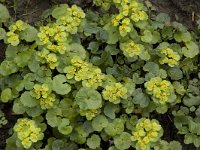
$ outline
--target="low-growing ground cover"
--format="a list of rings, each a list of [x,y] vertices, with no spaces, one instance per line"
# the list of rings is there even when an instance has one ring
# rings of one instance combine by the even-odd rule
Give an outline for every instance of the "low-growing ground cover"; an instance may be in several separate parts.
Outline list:
[[[198,24],[191,32],[181,23],[174,21],[165,13],[152,14],[154,9],[150,2],[145,2],[133,0],[95,0],[82,4],[78,1],[59,4],[55,1],[51,7],[43,12],[40,19],[34,20],[27,18],[22,20],[16,14],[16,9],[9,11],[9,2],[0,2],[0,38],[2,45],[6,50],[5,57],[0,66],[1,96],[0,129],[9,124],[10,131],[0,137],[6,142],[5,150],[21,150],[25,149],[34,150],[102,150],[118,150],[129,149],[144,150],[153,149],[157,150],[192,149],[198,149],[200,145],[199,119],[200,103],[199,40]]]

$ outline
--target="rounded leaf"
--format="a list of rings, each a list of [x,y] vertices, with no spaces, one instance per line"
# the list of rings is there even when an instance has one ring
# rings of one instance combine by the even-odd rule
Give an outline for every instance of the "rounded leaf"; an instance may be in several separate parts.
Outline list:
[[[25,92],[21,95],[20,100],[23,105],[27,107],[33,107],[37,106],[38,102],[38,100],[34,98],[30,95],[30,92],[26,92],[28,91]]]
[[[77,93],[75,97],[75,99],[81,110],[82,109],[97,109],[101,107],[102,105],[102,98],[100,93],[93,89],[92,88],[82,87]]]
[[[117,148],[121,150],[124,150],[129,148],[131,144],[131,135],[130,134],[126,132],[121,132],[123,133],[119,135],[114,137],[114,143],[116,147]]]
[[[8,10],[5,6],[0,3],[0,22],[5,22],[8,18],[9,20],[10,15]]]
[[[12,99],[12,92],[10,88],[7,88],[3,90],[1,94],[1,101],[5,103]]]
[[[55,76],[53,79],[53,81],[52,90],[56,92],[57,94],[64,95],[68,94],[71,90],[71,86],[67,83],[65,83],[67,80],[65,76],[60,74],[60,75]]]
[[[99,136],[95,134],[94,134],[89,138],[87,140],[87,146],[88,144],[89,148],[94,149],[98,148],[100,145],[101,140]]]
[[[108,125],[108,121],[106,117],[103,115],[99,115],[93,119],[92,122],[92,126],[95,131],[100,131]]]

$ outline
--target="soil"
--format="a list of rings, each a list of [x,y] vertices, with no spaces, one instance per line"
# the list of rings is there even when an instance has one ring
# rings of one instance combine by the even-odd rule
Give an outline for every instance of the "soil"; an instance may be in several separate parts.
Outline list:
[[[200,15],[200,1],[194,0],[150,0],[150,1],[156,8],[157,12],[163,12],[169,14],[172,20],[175,21],[175,20],[183,24],[190,30],[194,30],[196,27],[196,21],[199,19]]]
[[[6,4],[11,14],[14,19],[21,19],[28,23],[33,24],[40,20],[40,17],[44,10],[51,8],[54,4],[65,3],[71,4],[74,3],[86,9],[91,7],[91,0],[86,0],[88,1],[82,0],[6,0]],[[153,5],[156,9],[156,13],[163,12],[169,14],[172,20],[175,20],[185,25],[189,30],[193,30],[196,26],[196,22],[200,15],[200,1],[194,0],[149,0]],[[18,117],[12,113],[12,105],[0,105],[0,109],[1,107],[5,113],[9,123],[2,128],[0,128],[0,150],[5,150],[6,140],[9,136],[9,129],[13,127]],[[183,144],[183,136],[177,135],[177,131],[172,122],[172,118],[170,114],[165,115],[154,116],[160,121],[163,126],[165,131],[170,131],[165,133],[163,139],[168,141],[179,140]],[[5,47],[6,48],[2,42],[0,42],[0,63],[4,58]],[[195,150],[196,148],[191,145],[183,145],[183,150]]]

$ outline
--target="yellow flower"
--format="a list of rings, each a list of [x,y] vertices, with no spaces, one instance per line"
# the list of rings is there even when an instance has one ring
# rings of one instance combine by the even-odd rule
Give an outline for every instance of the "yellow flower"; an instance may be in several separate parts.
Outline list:
[[[33,96],[37,99],[43,98],[47,98],[49,91],[48,85],[46,84],[41,84],[43,85],[37,84],[35,84],[33,88]]]
[[[106,100],[110,100],[108,101],[115,103],[119,103],[121,98],[125,99],[126,97],[127,92],[127,88],[126,88],[120,83],[116,83],[113,85],[107,85],[103,91],[102,94],[103,94],[103,98]]]
[[[80,110],[80,115],[82,116],[86,116],[87,120],[92,120],[99,112],[99,110],[97,109],[90,109],[86,110]]]
[[[132,135],[134,135],[130,138],[134,141],[136,141],[136,149],[142,149],[146,150],[147,145],[152,142],[156,142],[158,140],[159,134],[159,133],[161,130],[162,129],[159,123],[158,123],[154,120],[147,119],[145,118],[141,118],[140,120],[139,118],[137,125],[136,123],[136,128],[132,131]]]
[[[85,78],[82,83],[83,83],[83,86],[90,87],[94,88],[95,89],[102,85],[102,80],[104,79],[104,75],[102,74],[101,69],[97,68],[92,68],[94,67],[90,68],[89,69],[85,77]]]
[[[48,63],[50,68],[53,69],[55,69],[56,66],[58,66],[58,63],[59,65],[56,55],[57,54],[51,53],[49,54],[48,54],[46,58],[47,62]]]
[[[159,60],[160,64],[165,64],[165,63],[169,65],[171,67],[175,67],[173,66],[178,65],[178,61],[180,60],[180,57],[177,52],[175,52],[171,49],[169,48],[165,48],[167,49],[163,49],[161,50],[161,54],[162,54],[166,55]]]
[[[128,18],[126,18],[122,20],[122,24],[125,25],[129,25],[130,23],[130,19]]]
[[[127,32],[128,34],[131,30],[131,29],[128,25],[122,24],[123,25],[119,26],[119,31],[121,36],[123,37],[127,35]]]
[[[154,99],[153,98],[154,102],[164,104],[167,102],[168,102],[170,94],[171,87],[171,83],[169,81],[165,80],[163,80],[159,77],[155,77],[153,78],[149,81],[145,83],[145,86],[148,92],[154,96],[152,97],[154,97],[159,100],[160,101],[158,101]]]
[[[122,13],[124,16],[128,16],[129,12],[129,6],[128,5],[124,5],[122,9]]]
[[[40,98],[40,104],[42,109],[48,109],[52,108],[54,103],[56,99],[54,94],[50,94],[46,97],[48,98]]]
[[[148,18],[148,14],[147,16],[146,12],[142,11],[140,11],[132,13],[131,18],[134,22],[137,22],[141,20],[141,21],[149,19]]]
[[[137,56],[142,52],[143,46],[141,44],[137,44],[132,41],[128,41],[130,42],[122,43],[120,47],[121,48],[123,52],[126,57],[132,57]]]
[[[80,81],[86,78],[85,77],[85,76],[89,68],[88,69],[89,64],[88,63],[83,61],[79,56],[74,56],[71,60],[71,66],[68,66],[64,68],[64,72],[67,73],[66,76],[68,79],[72,79],[73,77],[76,81]]]
[[[41,131],[41,129],[37,127],[36,123],[34,123],[36,122],[27,118],[21,118],[23,119],[18,119],[18,120],[14,127],[14,130],[17,134],[18,139],[22,142],[21,143],[25,149],[26,149],[30,148],[32,144],[38,141],[43,139],[44,135]]]
[[[16,46],[20,43],[19,39],[19,35],[18,35],[13,32],[7,32],[7,38],[8,36],[7,41],[7,42],[14,46]]]
[[[18,20],[15,24],[16,28],[16,30],[21,31],[25,29],[26,23],[25,24],[22,20]]]

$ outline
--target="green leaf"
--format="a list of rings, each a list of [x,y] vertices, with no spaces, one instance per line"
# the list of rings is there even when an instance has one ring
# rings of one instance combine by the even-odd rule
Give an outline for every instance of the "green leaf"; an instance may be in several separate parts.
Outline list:
[[[0,74],[4,76],[10,75],[11,74],[17,72],[18,68],[16,64],[13,60],[9,61],[7,60],[5,60],[1,63],[0,68]]]
[[[22,67],[23,67],[27,66],[29,62],[33,55],[33,53],[34,51],[30,49],[31,50],[24,51],[20,53],[18,53],[14,60],[15,60],[15,61],[17,64],[17,66]]]
[[[122,134],[122,133],[124,130],[124,121],[122,119],[118,118],[116,120],[115,118],[112,122],[108,123],[107,127],[104,129],[106,133],[110,136],[114,137],[116,135]]]
[[[140,29],[144,30],[148,28],[149,24],[149,22],[145,20],[146,21],[139,21],[134,23],[134,25]],[[134,34],[135,34],[135,33],[134,32]]]
[[[17,147],[16,142],[16,138],[17,138],[15,134],[14,134],[6,140],[6,146],[5,150],[17,150],[15,149],[23,150],[23,148],[19,149],[19,147]]]
[[[118,149],[114,146],[111,146],[111,148],[110,146],[108,150],[120,150]]]
[[[39,105],[35,106],[37,107],[31,107],[31,110],[30,108],[26,108],[26,112],[28,115],[29,116],[33,117],[37,117],[41,115],[43,111]]]
[[[100,27],[98,27],[98,24],[93,22],[86,22],[84,26],[84,30],[85,34],[89,35],[98,33],[100,29]]]
[[[100,43],[96,42],[93,41],[89,43],[88,49],[91,50],[91,53],[96,54],[100,53],[99,52],[98,49],[99,51],[99,44]]]
[[[93,119],[92,122],[92,126],[95,131],[100,131],[108,125],[108,121],[106,117],[103,115],[99,115]]]
[[[161,37],[159,32],[157,31],[153,31],[152,34],[153,38],[152,36],[152,40],[151,44],[155,44],[159,42],[160,40],[161,42]]]
[[[181,31],[177,32],[174,34],[174,39],[178,42],[183,42],[181,41],[185,42],[189,42],[191,39],[191,35],[188,31],[186,32],[179,32]]]
[[[66,11],[68,7],[68,5],[66,4],[62,4],[58,6],[52,11],[52,16],[56,19],[57,19],[62,16],[65,16],[67,13],[67,11]]]
[[[28,25],[25,30],[24,29],[21,33],[20,31],[20,37],[26,41],[29,42],[34,42],[32,41],[36,40],[37,36],[37,30],[33,27],[29,25]]]
[[[5,103],[12,99],[12,90],[9,88],[4,89],[1,93],[1,101]]]
[[[171,27],[166,26],[163,28],[161,33],[163,38],[165,38],[172,39],[173,35],[174,31],[173,33],[173,28]]]
[[[149,55],[148,51],[144,50],[139,54],[139,56],[142,60],[146,60],[146,61],[150,59],[150,53]]]
[[[163,114],[167,112],[168,108],[168,107],[165,103],[164,105],[160,105],[156,107],[156,111],[161,114]]]
[[[52,146],[52,150],[62,150],[62,149],[64,146],[64,142],[62,140],[56,139],[57,140],[53,141]]]
[[[187,134],[185,134],[184,138],[184,142],[185,144],[189,144],[193,143],[193,135],[189,133]]]
[[[72,131],[72,127],[68,125],[70,124],[68,123],[70,123],[68,119],[64,118],[64,120],[63,118],[61,124],[59,124],[58,128],[59,132],[65,135],[69,135]]]
[[[126,132],[122,132],[121,134],[114,137],[114,143],[117,149],[118,148],[120,150],[124,150],[129,148],[131,145],[131,135],[130,134]]]
[[[179,82],[175,81],[174,83],[173,81],[173,86],[176,92],[177,93],[181,95],[183,95],[187,92],[186,91],[183,85]]]
[[[83,59],[87,58],[86,57],[86,52],[83,46],[77,43],[72,43],[71,45],[70,43],[69,50],[69,54],[71,57],[79,55],[77,56],[79,56]]]
[[[109,103],[109,102],[105,104],[104,110],[103,110],[105,115],[111,119],[114,119],[116,115],[115,114],[119,108],[119,106],[112,103]]]
[[[100,28],[98,33],[96,35],[96,39],[100,41],[101,40],[103,42],[107,42],[108,36],[108,34],[104,29]]]
[[[153,62],[148,62],[143,66],[143,70],[149,72],[154,73],[152,74],[157,74],[159,70],[159,68],[158,64],[157,64]]]
[[[179,80],[183,78],[183,74],[180,68],[176,67],[172,67],[174,68],[170,68],[167,72],[171,79],[174,80]]]
[[[189,43],[188,41],[185,45],[187,46],[185,47],[184,48],[183,46],[182,51],[185,57],[192,58],[199,54],[199,47],[195,42],[191,41]]]
[[[143,93],[141,89],[137,89],[137,91],[136,89],[133,95],[134,95],[134,96],[132,100],[134,104],[138,104],[143,108],[148,106],[150,101],[150,99],[147,94]]]
[[[5,6],[0,3],[0,24],[2,22],[6,22],[6,20],[10,18],[10,15],[8,10]]]
[[[141,35],[141,40],[146,43],[151,43],[153,39],[153,35],[151,31],[147,30],[144,30],[142,37]]]
[[[19,49],[20,48],[15,46],[9,45],[8,45],[6,49],[5,56],[6,54],[6,59],[10,60],[14,59],[17,55]]]
[[[100,93],[93,89],[92,88],[82,87],[77,93],[75,97],[75,99],[81,110],[82,109],[97,109],[101,107],[102,107],[102,98]]]
[[[0,28],[0,40],[5,39],[6,35],[6,31],[2,28]]]
[[[61,117],[60,117],[56,115],[61,115],[61,113],[62,113],[60,109],[59,108],[57,109],[48,110],[48,112],[46,114],[46,118],[48,125],[51,125],[49,126],[54,127],[59,126],[59,125],[62,121]]]
[[[110,56],[109,52],[105,51],[103,51],[101,55],[101,58],[97,57],[94,56],[91,60],[91,61],[94,65],[98,66],[105,63],[107,61],[109,61],[107,60],[111,57]],[[96,58],[96,59],[95,60],[95,58]]]
[[[117,43],[118,39],[119,41],[120,34],[119,36],[119,32],[117,28],[118,27],[114,27],[110,24],[112,23],[110,23],[106,24],[103,28],[108,34],[108,38],[107,43],[109,44],[113,44]]]
[[[200,123],[197,123],[192,120],[189,120],[189,125],[188,123],[189,129],[190,132],[195,134],[200,135]]]
[[[156,21],[164,23],[170,23],[170,16],[168,14],[164,13],[159,13],[156,17]]]
[[[20,98],[21,103],[25,106],[28,107],[33,107],[37,106],[38,102],[38,100],[34,98],[30,95],[30,92],[26,91],[23,93],[22,94]]]
[[[30,60],[29,64],[28,62],[28,66],[30,70],[30,71],[35,72],[39,71],[37,70],[41,68],[40,67],[39,62],[34,58],[36,57],[32,56],[32,60]]]
[[[137,84],[143,84],[144,82],[144,78],[140,78],[139,74],[138,73],[134,73],[132,78],[134,83]]]
[[[22,114],[25,113],[26,109],[19,99],[18,99],[14,101],[13,108],[14,113],[18,114]]]
[[[95,134],[94,134],[89,138],[87,140],[87,146],[88,144],[89,148],[94,149],[98,148],[100,145],[101,140],[99,136]]]
[[[60,74],[61,75],[58,75],[53,78],[52,88],[53,92],[54,90],[57,94],[64,95],[68,94],[71,90],[71,86],[67,83],[65,83],[67,80],[65,76]]]
[[[116,55],[121,51],[115,47],[117,46],[115,45],[108,45],[105,47],[105,51],[107,51],[111,54],[109,55]]]
[[[183,103],[187,106],[189,107],[194,106],[196,106],[200,104],[200,96],[195,96],[197,97],[193,96],[188,97],[190,96],[185,96],[183,99]]]

